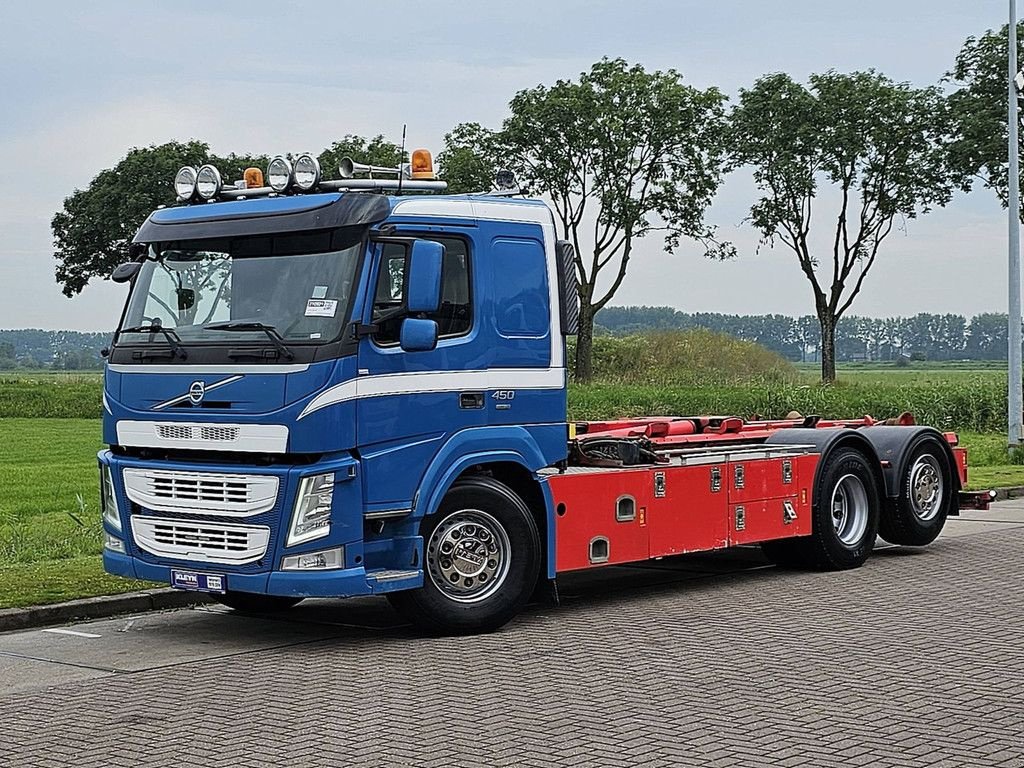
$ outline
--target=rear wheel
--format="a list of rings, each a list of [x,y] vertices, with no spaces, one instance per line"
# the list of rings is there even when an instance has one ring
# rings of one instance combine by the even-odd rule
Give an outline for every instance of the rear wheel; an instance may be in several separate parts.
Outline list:
[[[541,563],[540,538],[532,516],[520,498],[506,486],[490,478],[480,477],[460,481],[446,495],[437,513],[424,519],[421,528],[424,545],[424,586],[419,589],[388,594],[393,606],[412,623],[433,634],[470,634],[495,630],[513,618],[527,602],[537,582]]]
[[[303,598],[240,592],[228,592],[223,594],[213,595],[215,601],[240,612],[249,613],[271,613],[286,610],[298,604]]]
[[[886,541],[894,544],[920,546],[931,543],[941,533],[951,506],[956,501],[953,489],[953,473],[944,448],[935,437],[926,436],[911,451],[904,471],[900,479],[900,496],[891,503],[882,516],[879,534]]]
[[[813,532],[811,536],[764,543],[762,548],[768,558],[781,566],[836,570],[859,567],[870,555],[879,526],[880,498],[875,475],[865,456],[855,449],[840,448],[827,457],[825,465],[820,468],[812,514]]]

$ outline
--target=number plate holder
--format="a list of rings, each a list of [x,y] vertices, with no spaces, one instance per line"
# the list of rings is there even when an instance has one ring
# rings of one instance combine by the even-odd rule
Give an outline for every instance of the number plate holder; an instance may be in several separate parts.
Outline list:
[[[171,569],[170,584],[172,588],[189,591],[223,594],[226,592],[226,577],[222,575]]]

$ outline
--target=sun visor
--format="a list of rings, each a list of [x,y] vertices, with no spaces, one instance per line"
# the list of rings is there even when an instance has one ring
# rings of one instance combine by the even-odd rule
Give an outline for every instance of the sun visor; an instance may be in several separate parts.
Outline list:
[[[391,212],[388,197],[374,193],[345,192],[337,193],[264,198],[168,208],[156,211],[142,224],[133,242],[147,243],[278,233],[376,224],[386,219]]]

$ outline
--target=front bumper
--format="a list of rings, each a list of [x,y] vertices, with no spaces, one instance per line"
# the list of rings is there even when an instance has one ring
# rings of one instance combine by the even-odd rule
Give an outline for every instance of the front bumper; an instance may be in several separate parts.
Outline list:
[[[368,574],[364,568],[358,567],[327,571],[292,572],[234,573],[209,563],[182,563],[179,567],[150,563],[138,558],[105,550],[103,554],[104,569],[110,574],[169,584],[172,570],[192,570],[225,576],[226,590],[292,597],[353,597],[379,594],[422,586],[423,578],[421,571],[402,579],[376,580],[372,571]]]
[[[387,570],[397,563],[419,562],[423,547],[418,537],[368,546],[363,539],[362,496],[357,462],[350,457],[341,457],[311,465],[280,465],[262,468],[181,460],[149,461],[112,455],[111,451],[100,451],[99,464],[110,467],[120,526],[104,521],[105,533],[122,541],[126,551],[103,550],[104,569],[111,574],[170,584],[172,570],[223,576],[227,591],[298,597],[345,597],[377,594],[422,586],[422,570]],[[254,474],[279,478],[279,489],[272,508],[256,510],[246,517],[227,517],[216,511],[154,509],[128,497],[123,473],[128,467],[198,474]],[[164,524],[181,521],[187,529],[205,524],[216,533],[239,525],[260,526],[269,531],[264,553],[235,563],[209,558],[174,557],[168,552],[156,554],[137,540],[132,519]],[[302,477],[332,471],[336,476],[330,533],[325,536],[288,547],[286,534]],[[344,568],[296,571],[281,569],[284,557],[344,546]]]

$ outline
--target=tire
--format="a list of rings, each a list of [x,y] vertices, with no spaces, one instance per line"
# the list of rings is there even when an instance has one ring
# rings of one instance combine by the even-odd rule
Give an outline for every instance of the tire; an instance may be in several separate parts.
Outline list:
[[[388,599],[404,618],[428,633],[438,635],[463,635],[494,631],[509,622],[529,600],[539,577],[541,562],[541,541],[533,516],[519,497],[505,485],[486,476],[461,480],[449,490],[436,513],[423,519],[420,530],[424,541],[424,583],[423,588],[389,594]]]
[[[242,613],[272,613],[287,610],[301,602],[303,598],[240,592],[228,592],[223,594],[212,595],[215,601]]]
[[[881,517],[879,535],[887,542],[898,545],[921,546],[929,544],[937,538],[944,526],[952,505],[956,502],[953,480],[953,471],[944,448],[937,438],[927,435],[911,449],[900,482],[899,497],[889,504]]]
[[[867,458],[860,451],[849,448],[840,448],[827,457],[825,465],[819,469],[812,513],[812,535],[803,537],[762,543],[762,549],[767,557],[780,566],[827,570],[842,570],[859,567],[870,556],[878,530],[881,502],[876,476]]]

